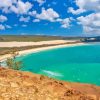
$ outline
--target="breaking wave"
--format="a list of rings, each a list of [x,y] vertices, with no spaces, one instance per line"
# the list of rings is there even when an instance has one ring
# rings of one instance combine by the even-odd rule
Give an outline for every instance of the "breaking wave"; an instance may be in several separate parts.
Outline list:
[[[43,70],[41,71],[45,73],[49,76],[51,76],[58,77],[56,76],[60,77],[64,77],[63,76],[61,73],[49,71],[47,70]]]

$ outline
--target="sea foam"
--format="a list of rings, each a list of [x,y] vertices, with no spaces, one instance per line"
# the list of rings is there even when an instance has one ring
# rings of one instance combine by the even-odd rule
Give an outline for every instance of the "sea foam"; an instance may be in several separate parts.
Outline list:
[[[60,77],[64,77],[63,76],[61,73],[49,71],[47,70],[43,70],[41,71],[45,73],[49,75],[47,76],[53,76],[58,77],[56,76]]]

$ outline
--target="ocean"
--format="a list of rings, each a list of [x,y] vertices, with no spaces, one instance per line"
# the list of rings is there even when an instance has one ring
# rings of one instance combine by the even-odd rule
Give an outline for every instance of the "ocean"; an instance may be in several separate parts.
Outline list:
[[[100,86],[100,44],[98,43],[94,43],[92,44],[88,44],[79,46],[67,47],[53,49],[42,51],[35,53],[33,53],[21,56],[16,58],[17,60],[22,61],[22,66],[23,66],[21,70],[25,71],[29,71],[35,73],[45,75],[56,79],[61,80],[72,82],[76,82],[85,83],[95,84]]]

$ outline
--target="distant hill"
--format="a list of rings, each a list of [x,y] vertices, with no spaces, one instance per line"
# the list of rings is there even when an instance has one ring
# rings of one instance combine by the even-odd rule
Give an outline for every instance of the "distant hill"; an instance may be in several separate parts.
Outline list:
[[[71,37],[57,36],[53,36],[39,35],[0,35],[0,42],[4,42],[13,41],[17,41],[21,42],[24,41],[22,42],[34,41],[32,42],[42,41],[55,40],[63,40],[61,39],[66,40],[79,40],[83,38],[84,37]]]

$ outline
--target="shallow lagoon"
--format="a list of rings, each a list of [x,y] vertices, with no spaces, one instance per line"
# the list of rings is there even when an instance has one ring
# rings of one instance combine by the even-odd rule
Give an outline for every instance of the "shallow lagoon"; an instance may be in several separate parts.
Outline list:
[[[100,44],[98,43],[94,43],[96,44],[91,44],[79,46],[69,47],[60,48],[49,50],[39,52],[35,53],[33,53],[26,55],[18,57],[17,60],[21,60],[23,62],[23,66],[25,66],[20,70],[23,70],[33,72],[39,74],[47,75],[47,76],[61,80],[69,81],[74,82],[90,83],[93,84],[100,85]]]

